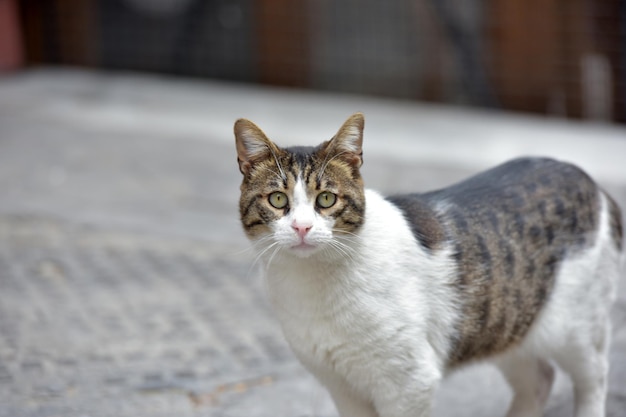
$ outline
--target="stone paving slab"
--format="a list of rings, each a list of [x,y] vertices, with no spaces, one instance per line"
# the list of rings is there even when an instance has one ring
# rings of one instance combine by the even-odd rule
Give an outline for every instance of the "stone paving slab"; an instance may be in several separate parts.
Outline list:
[[[232,140],[202,126],[233,125],[231,115],[246,110],[268,116],[269,109],[255,110],[239,100],[249,92],[252,102],[307,108],[307,94],[294,101],[292,94],[210,84],[190,83],[147,77],[68,72],[33,73],[0,82],[0,417],[201,416],[234,417],[254,416],[337,417],[326,393],[297,363],[284,341],[270,311],[246,241],[237,220],[236,207],[239,180]],[[478,170],[476,163],[458,164],[443,154],[413,162],[402,153],[412,145],[390,139],[389,151],[365,153],[364,175],[368,186],[388,193],[431,189],[444,186]],[[451,376],[437,395],[435,417],[503,416],[510,396],[501,377],[490,367],[478,366]],[[609,417],[626,417],[626,285],[622,285],[616,307],[610,378]],[[407,125],[413,123],[409,110],[435,118],[418,143],[436,149],[430,141],[448,133],[462,137],[464,115],[414,106],[366,101],[362,105],[375,115],[400,108]],[[598,151],[580,162],[605,174],[601,183],[626,207],[626,167],[598,167],[605,154],[617,155],[622,145],[616,144],[614,128],[585,126],[597,135]],[[567,379],[559,375],[546,415],[552,417],[572,416],[571,388]],[[339,109],[336,124],[354,107],[354,99],[333,99],[328,105],[318,96],[310,96],[317,107]],[[205,118],[195,107],[216,102],[225,103]],[[490,149],[477,147],[467,158],[476,161]],[[506,126],[502,119],[485,118],[484,125]],[[166,121],[146,117],[157,109]],[[558,131],[571,133],[571,126]],[[451,117],[460,123],[445,122]]]

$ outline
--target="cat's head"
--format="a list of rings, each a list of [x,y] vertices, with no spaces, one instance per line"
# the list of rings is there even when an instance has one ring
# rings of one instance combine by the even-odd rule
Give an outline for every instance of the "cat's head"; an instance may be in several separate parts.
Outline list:
[[[362,113],[356,113],[347,119],[334,137],[316,147],[301,147],[281,148],[268,139],[261,129],[246,119],[237,119],[234,128],[239,167],[243,176],[240,201],[240,215],[243,227],[249,238],[259,244],[259,251],[267,250],[268,255],[278,251],[304,257],[323,252],[339,254],[347,250],[345,245],[355,234],[364,222],[365,202],[363,184],[359,169],[362,163],[362,140],[364,121]]]

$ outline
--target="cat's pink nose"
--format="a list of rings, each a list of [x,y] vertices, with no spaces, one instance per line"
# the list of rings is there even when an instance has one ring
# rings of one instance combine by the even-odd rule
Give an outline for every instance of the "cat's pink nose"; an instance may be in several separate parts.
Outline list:
[[[292,224],[292,227],[297,233],[300,238],[303,239],[306,234],[311,230],[312,226],[310,223],[299,223],[294,221]]]

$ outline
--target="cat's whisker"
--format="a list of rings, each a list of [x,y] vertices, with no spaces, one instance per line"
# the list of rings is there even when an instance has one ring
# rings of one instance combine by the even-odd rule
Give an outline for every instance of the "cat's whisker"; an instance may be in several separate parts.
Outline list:
[[[346,237],[339,237],[335,236],[333,239],[345,245],[349,245],[349,244],[353,245],[357,245],[359,244],[359,240],[354,238]]]
[[[331,240],[327,243],[329,243],[328,247],[333,249],[347,258],[354,262],[355,261],[354,256],[356,253],[353,248],[340,242],[336,240]]]
[[[348,248],[349,248],[349,250],[353,252],[357,252],[357,250],[354,246],[358,246],[362,243],[361,242],[360,238],[356,235],[352,236],[346,236],[336,235],[333,237],[333,241],[334,240]]]
[[[269,149],[276,163],[281,175],[280,174],[280,178],[282,181],[286,181],[287,179],[286,175],[275,152],[273,148],[271,146]]]
[[[276,176],[279,181],[284,181],[284,173],[281,168],[279,164],[278,167],[281,173],[277,172],[269,167],[265,166],[261,166],[260,168],[264,170],[268,171],[272,173]],[[278,160],[277,163],[278,165]]]
[[[266,266],[269,267],[276,256],[281,250],[283,248],[279,244],[273,252],[268,259]]]
[[[231,253],[234,255],[242,255],[252,253],[256,259],[260,250],[260,246],[264,245],[271,240],[271,236],[266,236],[262,238],[255,241],[251,241],[251,245],[244,249],[238,250]]]
[[[231,255],[237,256],[238,255],[242,255],[253,251],[253,246],[248,246],[248,247],[240,249],[241,250],[236,250],[231,253]]]
[[[257,262],[262,259],[263,255],[264,255],[268,252],[273,248],[279,245],[279,242],[275,241],[269,245],[258,254],[255,259],[255,262]]]
[[[339,247],[333,245],[333,246],[328,247],[334,251],[335,255],[338,253],[344,258],[346,258],[352,260],[352,257],[342,249]]]
[[[260,252],[257,255],[250,266],[250,267],[247,274],[249,277],[251,273],[254,268],[259,262],[265,254],[273,248],[280,244],[278,243],[280,242],[273,242],[273,243],[269,245]]]
[[[235,255],[241,255],[246,254],[252,252],[257,252],[258,246],[259,246],[266,243],[267,241],[272,239],[272,237],[268,235],[269,236],[264,236],[259,239],[253,241],[252,240],[250,245],[242,249],[234,251],[230,254]]]
[[[347,151],[336,153],[332,158],[328,159],[328,154],[327,156],[323,163],[322,167],[318,175],[318,180],[321,179],[327,166],[335,159],[341,156],[350,152]]]
[[[355,241],[361,238],[358,234],[344,230],[334,228],[330,230],[333,232],[335,238],[353,239]]]
[[[255,240],[251,242],[253,247],[255,248],[261,245],[267,243],[265,242],[273,240],[273,237],[270,235],[265,235],[260,238]]]

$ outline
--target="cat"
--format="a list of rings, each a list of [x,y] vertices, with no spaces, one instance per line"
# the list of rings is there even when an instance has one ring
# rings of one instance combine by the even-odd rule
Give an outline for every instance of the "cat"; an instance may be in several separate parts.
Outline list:
[[[333,138],[315,147],[278,147],[252,122],[239,118],[234,127],[239,168],[243,175],[239,208],[243,228],[261,260],[270,300],[287,341],[302,364],[328,389],[341,417],[423,417],[430,416],[434,393],[447,373],[465,365],[488,359],[500,369],[514,393],[508,417],[541,417],[554,377],[553,361],[570,375],[575,389],[576,417],[600,417],[605,415],[610,329],[609,313],[623,257],[623,233],[620,207],[585,173],[573,165],[546,158],[518,158],[452,186],[432,192],[385,197],[364,187],[361,175],[364,116],[359,112],[348,118]]]

